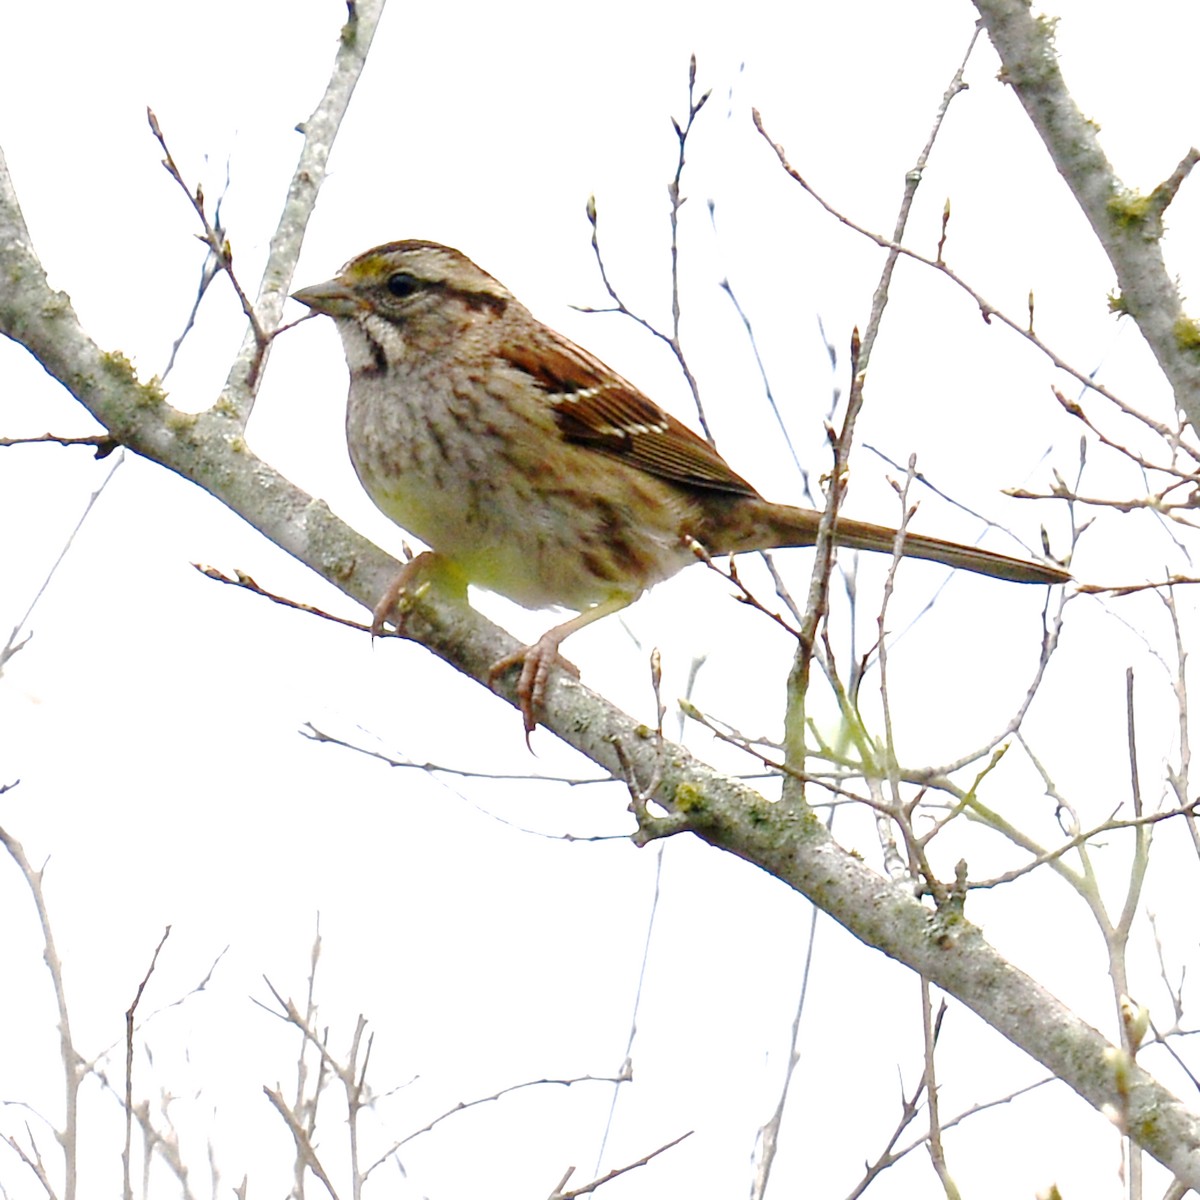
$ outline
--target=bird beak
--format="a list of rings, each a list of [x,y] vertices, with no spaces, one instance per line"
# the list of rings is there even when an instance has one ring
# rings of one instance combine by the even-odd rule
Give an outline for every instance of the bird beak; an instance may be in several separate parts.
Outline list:
[[[313,286],[301,289],[292,294],[292,298],[307,306],[315,312],[335,317],[353,317],[368,305],[361,299],[339,277]]]

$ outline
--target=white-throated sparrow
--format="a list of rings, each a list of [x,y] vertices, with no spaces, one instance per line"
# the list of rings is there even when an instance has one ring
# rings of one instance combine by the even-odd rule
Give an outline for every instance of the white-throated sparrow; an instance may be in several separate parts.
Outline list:
[[[633,602],[642,592],[694,561],[693,539],[713,555],[814,544],[820,513],[766,501],[703,440],[593,356],[535,319],[503,286],[455,249],[424,241],[398,241],[372,249],[349,262],[334,280],[295,292],[293,298],[336,321],[350,372],[347,431],[350,455],[361,482],[377,506],[470,581],[532,608],[563,606],[579,613],[493,668],[493,678],[517,662],[523,666],[518,686],[527,733],[533,729],[560,643],[574,631]],[[907,532],[901,553],[1014,582],[1056,584],[1071,578],[1065,570]],[[892,554],[895,530],[839,518],[833,536],[837,545]],[[375,609],[375,630],[391,619],[407,570]]]

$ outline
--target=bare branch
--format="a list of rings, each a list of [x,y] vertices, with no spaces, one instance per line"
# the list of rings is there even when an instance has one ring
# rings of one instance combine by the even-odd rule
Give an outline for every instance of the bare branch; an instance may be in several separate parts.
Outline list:
[[[125,1097],[125,1141],[122,1155],[124,1200],[132,1200],[132,1186],[130,1173],[133,1113],[133,1054],[135,1015],[143,993],[155,969],[159,955],[172,930],[168,924],[154,951],[148,968],[126,1013]]]
[[[592,1193],[605,1184],[627,1172],[646,1165],[654,1158],[672,1148],[691,1136],[693,1131],[689,1131],[652,1151],[635,1161],[611,1170],[603,1176],[579,1188],[564,1192],[559,1190],[573,1172],[573,1167],[563,1176],[558,1187],[550,1194],[548,1200],[573,1200],[577,1197]]]
[[[0,826],[0,842],[18,868],[34,901],[42,934],[44,960],[51,977],[58,1014],[59,1045],[65,1088],[65,1115],[62,1129],[54,1132],[63,1153],[64,1165],[63,1200],[75,1200],[77,1186],[78,1150],[78,1101],[80,1085],[86,1070],[84,1061],[74,1044],[66,998],[62,967],[51,926],[43,888],[43,870],[34,870],[26,855],[22,844],[5,829]],[[38,1177],[45,1182],[46,1178],[40,1155],[36,1155]],[[16,1144],[10,1141],[10,1145],[21,1153]],[[35,1144],[30,1134],[31,1146]]]
[[[682,192],[682,177],[686,159],[686,144],[696,119],[712,92],[706,92],[697,99],[695,92],[697,62],[694,54],[690,61],[688,93],[688,115],[683,125],[673,118],[672,123],[679,145],[675,175],[667,187],[671,205],[670,211],[672,280],[672,332],[668,334],[627,306],[609,277],[598,242],[598,207],[594,196],[589,198],[586,212],[592,231],[591,244],[603,284],[615,307],[610,309],[579,308],[583,312],[616,312],[630,318],[670,348],[677,361],[692,394],[701,427],[710,444],[715,445],[715,440],[708,424],[697,381],[687,362],[680,338],[680,317],[678,223],[679,213],[686,199]]]

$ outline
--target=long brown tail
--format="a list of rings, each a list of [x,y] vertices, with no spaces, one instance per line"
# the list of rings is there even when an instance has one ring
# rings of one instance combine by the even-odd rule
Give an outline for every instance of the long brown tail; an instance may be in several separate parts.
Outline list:
[[[813,545],[820,518],[819,512],[759,500],[738,498],[739,517],[747,517],[744,525],[740,520],[715,522],[721,530],[710,549],[715,553]],[[1042,584],[1059,584],[1069,582],[1072,575],[1060,567],[1007,556],[925,535],[906,532],[901,553],[906,557],[918,558],[1012,582]],[[838,546],[889,554],[894,552],[896,529],[849,519],[838,519],[833,538]]]

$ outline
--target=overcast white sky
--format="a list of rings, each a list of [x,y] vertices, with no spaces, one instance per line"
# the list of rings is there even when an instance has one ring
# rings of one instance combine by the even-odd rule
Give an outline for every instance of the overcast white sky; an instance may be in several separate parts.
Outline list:
[[[303,739],[305,722],[395,756],[478,771],[595,775],[542,730],[528,755],[513,711],[411,644],[379,644],[202,579],[190,562],[246,571],[271,590],[354,616],[351,605],[196,488],[131,457],[118,468],[26,625],[33,638],[0,679],[0,784],[0,822],[42,862],[80,1050],[90,1057],[123,1038],[123,1016],[165,925],[173,930],[143,1005],[154,1010],[186,992],[229,947],[207,990],[153,1023],[138,1067],[144,1095],[164,1088],[198,1174],[210,1136],[228,1189],[249,1172],[251,1197],[287,1189],[289,1140],[260,1087],[289,1079],[296,1041],[250,1000],[303,992],[317,913],[324,938],[318,990],[334,1047],[346,1046],[359,1011],[376,1034],[370,1076],[381,1093],[418,1078],[380,1106],[368,1137],[382,1148],[458,1103],[527,1080],[617,1073],[625,1051],[660,849],[634,850],[621,788],[431,777]],[[631,304],[659,323],[669,319],[666,199],[691,52],[712,98],[697,124],[684,183],[684,338],[723,453],[772,498],[804,500],[737,318],[717,282],[728,276],[749,314],[790,433],[814,478],[825,468],[823,421],[844,373],[851,328],[865,323],[881,258],[787,181],[749,121],[752,105],[817,189],[864,226],[890,232],[902,186],[974,27],[966,0],[838,5],[616,3],[412,6],[393,0],[334,154],[295,283],[324,280],[351,256],[385,239],[422,236],[460,247],[551,322],[694,424],[686,389],[667,353],[629,322],[571,309],[604,302],[583,213],[594,193],[610,270]],[[143,110],[153,106],[184,176],[219,195],[240,272],[252,291],[309,115],[323,89],[344,7],[330,0],[213,0],[202,7],[69,0],[53,7],[9,5],[0,20],[0,139],[41,259],[99,345],[126,353],[146,378],[162,370],[189,308],[202,258],[190,209],[159,163]],[[808,939],[810,906],[778,883],[690,839],[668,844],[633,1057],[635,1082],[620,1093],[605,1169],[693,1128],[692,1140],[608,1190],[611,1195],[736,1195],[747,1189],[755,1131],[774,1109]],[[1112,274],[981,41],[918,194],[909,241],[932,251],[947,195],[954,204],[948,258],[992,302],[1018,315],[1034,289],[1039,333],[1069,360],[1168,422],[1170,399],[1136,334],[1105,313]],[[1066,379],[939,279],[902,264],[871,370],[860,440],[903,463],[912,452],[940,488],[1037,547],[1041,524],[1065,548],[1064,513],[1003,498],[999,489],[1075,474],[1080,430],[1048,398]],[[823,920],[778,1185],[843,1196],[883,1146],[920,1068],[916,980]],[[570,644],[587,682],[651,721],[646,650],[663,649],[668,700],[682,692],[693,657],[708,654],[694,700],[747,732],[777,733],[791,645],[698,567]],[[1090,820],[1125,800],[1124,669],[1138,667],[1149,803],[1176,738],[1165,674],[1146,648],[1170,649],[1160,605],[1150,597],[1121,606],[1074,605],[1063,651],[1031,716],[1030,734],[1055,781]],[[951,759],[1002,724],[1023,693],[1039,645],[1042,593],[959,576],[899,643],[892,665],[897,740],[912,763]],[[1194,10],[1162,0],[1129,6],[1064,0],[1057,40],[1068,81],[1128,184],[1150,190],[1200,136]],[[545,1195],[569,1164],[590,1178],[612,1093],[610,1087],[535,1088],[451,1120],[404,1149],[407,1178],[383,1171],[395,1196]],[[401,536],[358,490],[341,441],[345,370],[332,324],[312,321],[279,341],[248,434],[255,450],[382,545],[398,551]],[[1117,1196],[1118,1143],[1102,1119],[1055,1085],[955,1131],[950,1169],[972,1197],[1029,1195],[1057,1180],[1065,1195]],[[51,446],[8,449],[0,460],[0,627],[18,624],[113,461]],[[56,1025],[28,891],[0,860],[0,1096],[57,1116]],[[989,938],[1088,1019],[1112,1033],[1102,946],[1085,916],[1052,881],[971,900]],[[944,1111],[954,1112],[1041,1077],[1042,1071],[954,1005],[945,1029]],[[20,348],[0,342],[0,434],[91,433],[93,422]],[[167,384],[173,404],[197,410],[213,401],[242,332],[235,302],[219,280]],[[1106,516],[1083,542],[1074,567],[1084,579],[1135,581],[1186,565],[1158,526]],[[1035,772],[1015,751],[996,775],[989,803],[1051,842],[1057,827]],[[86,1194],[110,1193],[120,1176],[117,1107],[88,1086]],[[896,518],[887,465],[860,446],[849,511],[880,522]],[[1170,213],[1169,261],[1187,287],[1196,270],[1200,205],[1189,182]],[[893,629],[922,611],[946,573],[917,564],[902,571]],[[981,524],[927,494],[913,528],[973,541]],[[878,1196],[928,1194],[928,1163],[916,1154],[876,1185]],[[862,562],[858,653],[869,646],[884,564]],[[1193,883],[1148,897],[1171,933],[1195,911]],[[1012,864],[1008,849],[984,838],[958,846],[978,877]],[[539,634],[548,619],[481,596],[480,606],[522,637]],[[1141,485],[1101,454],[1088,490],[1128,494]],[[0,1182],[12,1197],[39,1194],[30,1175],[0,1146]],[[876,861],[871,824],[849,815],[838,834]],[[779,559],[794,589],[807,586],[808,555]],[[1148,940],[1139,985],[1161,1005]],[[336,1163],[340,1127],[331,1106],[321,1142]],[[4,1132],[22,1129],[27,1110],[2,1108]],[[841,353],[832,375],[819,321]],[[1101,861],[1118,889],[1125,858]],[[1021,544],[996,534],[985,544],[1014,554]],[[751,765],[716,747],[730,770]]]

